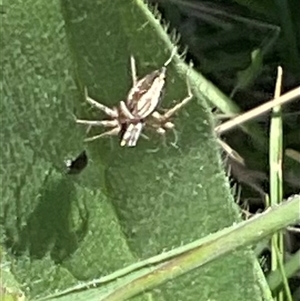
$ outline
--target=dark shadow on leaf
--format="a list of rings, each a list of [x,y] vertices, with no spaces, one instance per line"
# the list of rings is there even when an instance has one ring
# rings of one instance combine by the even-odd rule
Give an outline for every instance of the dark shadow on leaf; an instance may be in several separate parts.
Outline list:
[[[72,203],[76,198],[76,192],[73,180],[69,176],[65,175],[53,176],[53,173],[50,172],[46,177],[39,193],[39,202],[34,210],[27,219],[26,225],[19,230],[17,239],[11,238],[7,232],[7,246],[16,257],[21,256],[25,251],[29,250],[29,256],[33,259],[41,259],[49,252],[52,259],[56,263],[60,263],[74,253],[78,247],[80,242],[86,235],[88,228],[88,212],[85,205],[84,210],[77,204],[80,220],[80,224],[77,229],[74,229],[72,214]]]

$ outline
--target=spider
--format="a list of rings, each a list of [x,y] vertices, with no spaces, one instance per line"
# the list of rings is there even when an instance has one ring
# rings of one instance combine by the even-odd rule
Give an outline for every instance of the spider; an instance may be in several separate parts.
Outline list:
[[[162,96],[162,92],[165,85],[166,72],[168,64],[170,63],[175,53],[174,49],[169,59],[164,63],[163,67],[148,74],[144,77],[138,80],[136,74],[136,64],[133,56],[131,56],[131,68],[133,85],[128,94],[126,102],[120,101],[119,106],[110,108],[96,101],[88,96],[86,91],[86,101],[93,106],[107,114],[111,118],[108,120],[85,120],[77,119],[76,123],[90,126],[99,126],[110,127],[112,129],[100,134],[85,139],[85,141],[93,141],[104,136],[121,135],[121,139],[120,146],[135,147],[145,125],[150,127],[160,134],[164,134],[167,129],[174,129],[174,124],[169,120],[173,115],[185,105],[187,104],[192,97],[190,86],[187,81],[188,91],[188,96],[163,114],[156,111]]]

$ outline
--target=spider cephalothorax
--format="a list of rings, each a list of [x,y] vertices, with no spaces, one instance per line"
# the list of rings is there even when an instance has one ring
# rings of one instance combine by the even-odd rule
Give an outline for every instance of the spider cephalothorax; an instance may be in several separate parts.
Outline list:
[[[132,147],[136,145],[144,127],[149,127],[155,130],[160,134],[164,134],[166,130],[174,127],[174,124],[169,120],[173,115],[193,97],[188,84],[188,96],[182,101],[162,114],[156,111],[161,99],[162,93],[165,85],[166,71],[166,66],[170,63],[175,53],[174,50],[171,56],[163,67],[150,73],[138,80],[136,74],[135,60],[131,56],[131,65],[133,85],[128,94],[125,102],[120,100],[118,107],[110,108],[92,99],[86,93],[86,100],[93,106],[106,113],[111,118],[108,120],[83,120],[77,119],[76,123],[92,126],[101,126],[113,128],[101,134],[86,139],[85,141],[92,141],[101,137],[120,134],[121,138],[120,146],[125,146]]]

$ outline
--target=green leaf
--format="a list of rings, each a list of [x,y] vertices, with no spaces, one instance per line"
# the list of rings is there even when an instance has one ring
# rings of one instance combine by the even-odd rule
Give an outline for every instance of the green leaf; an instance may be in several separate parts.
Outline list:
[[[85,280],[110,273],[121,266],[131,264],[133,260],[117,221],[114,210],[103,193],[99,185],[103,172],[100,165],[96,165],[90,160],[89,168],[78,175],[65,175],[63,168],[65,159],[77,156],[82,149],[83,132],[74,126],[73,99],[80,97],[73,80],[73,69],[70,53],[66,43],[65,26],[58,3],[50,2],[38,2],[30,0],[24,4],[18,1],[12,2],[2,17],[3,29],[1,34],[4,47],[2,51],[1,85],[3,89],[3,96],[1,100],[1,179],[1,234],[4,234],[3,244],[7,250],[12,272],[23,290],[30,296],[45,295]]]
[[[238,218],[236,208],[233,206],[226,179],[220,163],[217,145],[211,130],[210,120],[202,94],[209,95],[209,84],[195,72],[190,72],[190,80],[196,97],[178,116],[175,121],[178,139],[177,148],[169,146],[173,138],[170,132],[166,137],[168,146],[164,146],[157,135],[149,133],[150,141],[140,140],[137,149],[120,149],[117,138],[99,140],[89,145],[97,164],[105,166],[106,184],[108,196],[116,211],[122,228],[130,248],[137,259],[142,259],[191,241],[232,223]],[[103,1],[95,3],[88,2],[62,1],[72,50],[77,60],[78,73],[83,85],[87,86],[90,96],[102,103],[112,106],[125,97],[131,85],[129,58],[132,53],[137,61],[138,74],[142,76],[161,66],[168,57],[173,47],[166,34],[141,1]],[[170,282],[158,291],[153,292],[153,298],[178,299],[193,300],[197,298],[227,299],[236,300],[246,296],[259,300],[259,295],[254,284],[252,258],[249,253],[245,251],[223,261]],[[161,106],[167,108],[171,106],[173,99],[179,100],[186,96],[187,90],[185,82],[187,68],[179,59],[174,59],[174,64],[169,68],[166,96]],[[80,117],[89,116],[85,110]],[[93,133],[98,133],[102,129],[98,129]],[[250,286],[245,289],[247,281]],[[88,114],[91,118],[96,115]]]
[[[90,161],[88,167],[78,175],[67,175],[62,171],[63,159],[76,156],[83,148],[84,129],[75,125],[73,116],[100,118],[98,112],[89,109],[83,99],[82,86],[87,86],[91,97],[110,106],[125,98],[131,84],[129,58],[132,53],[137,61],[138,75],[142,76],[162,66],[173,47],[166,33],[141,1],[62,1],[63,13],[66,23],[68,38],[65,33],[65,25],[59,8],[55,2],[39,2],[28,0],[25,6],[17,1],[11,4],[3,18],[4,28],[3,71],[3,100],[1,141],[8,141],[1,145],[1,192],[4,211],[1,229],[5,237],[4,244],[9,254],[14,276],[30,297],[44,296],[69,287],[79,282],[107,275],[127,265],[190,242],[230,225],[239,219],[222,166],[205,99],[218,95],[218,90],[193,70],[189,76],[195,98],[174,118],[178,141],[174,148],[172,133],[166,133],[166,147],[159,136],[148,132],[150,140],[140,139],[138,147],[131,149],[121,148],[116,137],[99,140],[86,146]],[[245,249],[167,283],[151,292],[152,300],[193,300],[197,299],[232,300],[261,300],[254,273],[252,254]],[[189,68],[176,58],[168,70],[167,91],[161,107],[169,108],[187,95],[186,75]],[[144,295],[140,300],[150,299],[149,295]],[[108,286],[102,290],[113,289]]]
[[[98,300],[110,301],[115,300],[126,300],[129,298],[165,282],[180,276],[192,270],[203,266],[239,248],[251,245],[290,225],[295,223],[299,220],[298,209],[300,202],[300,198],[295,197],[279,206],[274,207],[263,214],[258,215],[254,218],[238,223],[207,236],[206,237],[164,253],[136,263],[107,276],[82,284],[40,300],[59,300],[68,300],[72,297],[77,300],[82,299],[89,293],[89,300],[98,297]],[[263,296],[265,300],[272,300],[271,292],[265,284]],[[103,288],[95,288],[110,282],[115,283],[115,288],[111,283],[105,288],[111,287],[111,291],[104,292]],[[261,282],[262,286],[266,283],[264,275],[262,274]],[[269,297],[266,296],[266,292],[269,292]],[[87,291],[86,288],[93,288]]]
[[[14,276],[10,270],[10,265],[6,258],[6,254],[2,254],[4,253],[2,248],[0,245],[0,263],[1,267],[0,280],[0,301],[24,301],[25,296],[23,292],[20,290],[19,285]]]
[[[251,64],[244,70],[237,73],[237,82],[231,94],[231,98],[239,89],[242,89],[250,86],[253,82],[255,78],[261,70],[262,68],[263,61],[263,57],[260,49],[256,49],[252,51],[251,56]]]

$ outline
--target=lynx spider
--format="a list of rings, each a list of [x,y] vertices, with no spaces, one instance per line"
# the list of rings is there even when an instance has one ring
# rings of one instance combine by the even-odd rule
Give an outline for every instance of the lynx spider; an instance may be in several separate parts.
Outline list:
[[[161,95],[164,88],[167,68],[176,53],[177,48],[174,48],[170,57],[164,64],[162,68],[154,71],[137,80],[135,59],[131,55],[131,68],[133,85],[128,94],[126,102],[120,100],[119,107],[110,108],[92,99],[86,94],[86,99],[88,103],[107,114],[111,120],[84,120],[78,119],[75,121],[79,124],[89,125],[89,127],[98,126],[110,127],[112,129],[101,134],[86,138],[85,141],[93,141],[104,136],[117,135],[121,133],[121,139],[120,146],[135,147],[145,125],[154,129],[160,134],[164,134],[169,129],[174,129],[174,124],[169,120],[172,116],[191,100],[192,96],[191,89],[187,80],[188,93],[187,97],[173,107],[167,110],[164,114],[160,114],[156,109],[161,99]]]

